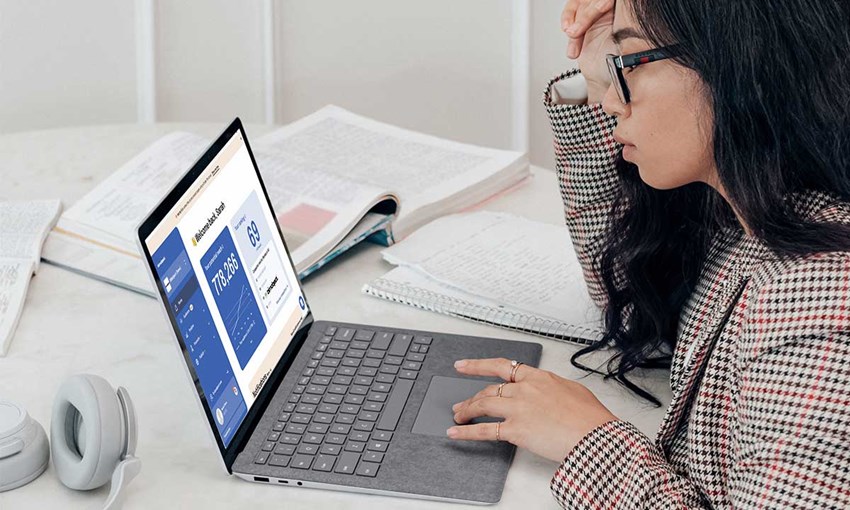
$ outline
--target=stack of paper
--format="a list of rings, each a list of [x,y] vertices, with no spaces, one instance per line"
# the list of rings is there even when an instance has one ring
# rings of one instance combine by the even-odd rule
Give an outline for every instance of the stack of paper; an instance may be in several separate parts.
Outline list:
[[[41,247],[48,232],[56,222],[61,206],[59,200],[42,200],[21,202],[0,202],[0,356],[5,355],[22,311],[30,279],[39,266]]]
[[[398,267],[362,288],[366,294],[449,315],[462,317],[499,326],[582,343],[592,342],[600,337],[603,331],[601,312],[591,300],[566,227],[546,224],[508,214],[483,211],[444,217],[425,226],[400,243],[383,251],[384,259]]]

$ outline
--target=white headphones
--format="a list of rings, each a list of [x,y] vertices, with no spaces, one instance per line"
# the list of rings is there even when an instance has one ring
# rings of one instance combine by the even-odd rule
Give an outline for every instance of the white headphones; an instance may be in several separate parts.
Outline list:
[[[45,471],[51,454],[57,475],[64,485],[75,490],[90,490],[103,486],[111,479],[110,493],[103,509],[120,509],[123,488],[140,472],[141,461],[134,457],[137,440],[137,419],[131,399],[125,388],[119,387],[117,391],[102,377],[86,374],[71,376],[61,386],[54,401],[49,448],[45,432],[41,425],[29,416],[24,407],[0,399],[0,492],[13,489],[29,483]]]

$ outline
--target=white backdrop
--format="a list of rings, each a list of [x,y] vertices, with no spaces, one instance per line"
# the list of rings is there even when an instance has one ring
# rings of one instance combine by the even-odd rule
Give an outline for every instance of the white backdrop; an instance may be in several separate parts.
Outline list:
[[[551,168],[554,160],[548,125],[539,97],[549,76],[576,65],[565,57],[566,40],[558,24],[564,0],[148,0],[0,0],[0,133],[86,124],[185,121],[227,122],[237,115],[247,122],[286,123],[330,102],[391,123],[449,138],[496,147],[530,150],[532,163]]]

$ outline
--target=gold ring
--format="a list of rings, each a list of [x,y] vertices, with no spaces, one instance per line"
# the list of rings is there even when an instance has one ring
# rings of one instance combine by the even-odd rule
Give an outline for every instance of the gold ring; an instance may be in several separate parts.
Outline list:
[[[498,391],[497,395],[500,399],[502,396],[502,390],[506,383],[504,382],[498,386]]]
[[[497,441],[501,441],[500,434],[500,428],[501,422],[497,422],[496,433],[496,439]]]
[[[510,375],[510,382],[515,384],[516,380],[516,373],[518,369],[523,363],[512,359],[511,363],[511,367],[512,367]]]

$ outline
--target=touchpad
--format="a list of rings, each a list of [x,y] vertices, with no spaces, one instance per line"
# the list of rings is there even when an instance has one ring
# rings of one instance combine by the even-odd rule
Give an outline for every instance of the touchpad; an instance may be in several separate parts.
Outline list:
[[[440,376],[433,376],[430,383],[412,430],[413,433],[446,437],[446,432],[449,427],[457,425],[454,421],[453,405],[471,397],[484,388],[495,383],[491,381]],[[501,421],[501,418],[482,417],[474,419],[469,423]]]

